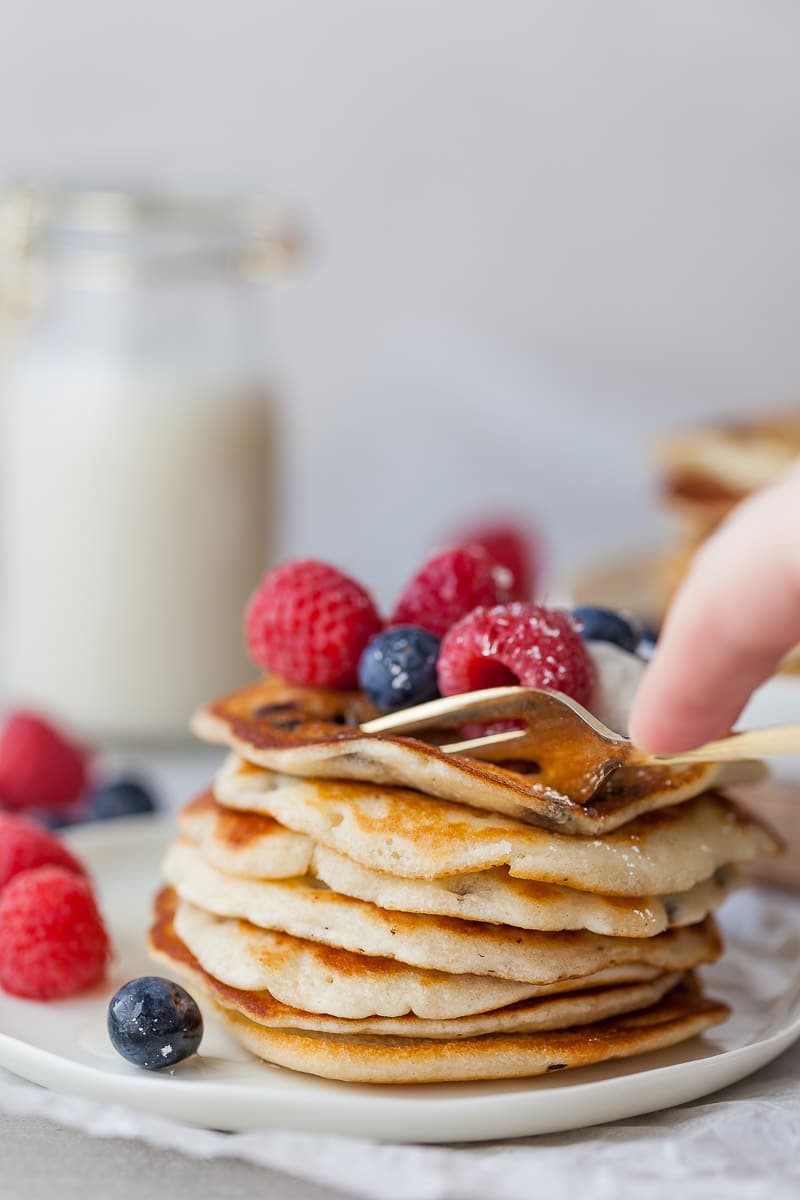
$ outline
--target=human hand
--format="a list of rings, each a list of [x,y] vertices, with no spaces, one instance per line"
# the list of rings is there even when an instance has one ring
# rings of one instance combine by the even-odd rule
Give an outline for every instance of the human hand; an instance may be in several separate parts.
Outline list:
[[[800,467],[797,463],[779,482],[741,503],[696,554],[688,574],[671,607],[654,658],[643,678],[631,712],[630,731],[634,743],[654,753],[679,752],[728,733],[754,689],[773,673],[785,653],[800,641]]]

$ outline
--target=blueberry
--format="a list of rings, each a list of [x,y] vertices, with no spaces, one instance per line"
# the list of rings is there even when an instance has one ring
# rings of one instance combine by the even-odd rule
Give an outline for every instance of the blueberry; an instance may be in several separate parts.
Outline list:
[[[639,628],[639,635],[636,650],[637,654],[642,658],[648,661],[653,657],[657,645],[659,634],[658,630],[654,627],[646,624],[641,624]]]
[[[631,653],[635,652],[638,640],[638,634],[628,620],[616,611],[602,607],[588,606],[581,606],[573,609],[572,616],[583,639],[588,642],[598,641],[611,643]]]
[[[425,629],[412,625],[398,625],[379,634],[371,640],[362,654],[359,666],[359,684],[375,705],[382,711],[391,711],[433,699],[439,695],[436,668],[440,645],[440,639]]]
[[[203,1021],[197,1003],[181,986],[162,977],[145,976],[128,982],[117,991],[110,1001],[108,1012],[108,1033],[113,1046],[124,1059],[149,1071],[172,1066],[194,1054],[198,1049],[203,1033]]]
[[[96,820],[104,820],[138,814],[154,812],[156,805],[152,794],[139,780],[132,778],[122,778],[100,788],[90,796],[88,818]]]
[[[27,815],[49,830],[56,832],[69,828],[80,823],[85,819],[83,809],[77,807],[69,811],[57,811],[49,812],[41,810],[28,811]]]

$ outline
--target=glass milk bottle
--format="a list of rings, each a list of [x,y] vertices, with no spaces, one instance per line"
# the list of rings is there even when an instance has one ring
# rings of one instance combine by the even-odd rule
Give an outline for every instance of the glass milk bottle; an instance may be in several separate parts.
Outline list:
[[[275,515],[276,428],[274,407],[263,369],[263,337],[250,274],[290,256],[291,238],[268,207],[253,203],[102,193],[53,192],[16,196],[6,209],[6,228],[15,234],[18,252],[6,271],[5,350],[0,374],[2,419],[0,617],[3,635],[2,688],[11,703],[36,706],[95,739],[167,739],[184,734],[191,711],[207,698],[240,685],[254,674],[243,653],[242,620],[245,601],[269,558]]]

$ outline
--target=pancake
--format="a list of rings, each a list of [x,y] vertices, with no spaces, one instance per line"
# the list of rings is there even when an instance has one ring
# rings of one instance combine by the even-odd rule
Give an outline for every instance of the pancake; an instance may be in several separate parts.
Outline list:
[[[656,1002],[683,978],[677,973],[657,975],[652,981],[587,989],[548,997],[526,999],[493,1009],[455,1017],[422,1018],[410,1012],[388,1017],[369,1013],[355,1017],[332,1014],[315,1006],[313,1011],[283,1003],[268,989],[241,989],[231,985],[215,969],[218,962],[231,959],[226,939],[231,938],[243,957],[256,957],[258,931],[239,922],[214,920],[180,901],[176,912],[162,903],[149,938],[152,952],[179,969],[184,978],[199,985],[221,1005],[267,1027],[306,1029],[324,1033],[377,1034],[384,1036],[438,1038],[458,1038],[501,1032],[539,1032],[584,1024],[644,1008]],[[342,959],[365,960],[360,956],[339,952]],[[380,967],[391,972],[392,963],[380,959]],[[354,975],[361,977],[360,963],[354,961]],[[266,940],[272,935],[261,933]],[[498,981],[476,981],[491,984]]]
[[[367,955],[392,958],[415,966],[458,974],[487,975],[541,985],[583,977],[607,968],[636,963],[668,971],[684,970],[717,958],[722,949],[713,919],[643,939],[608,937],[583,931],[544,933],[451,918],[392,912],[367,902],[339,895],[308,877],[290,880],[260,881],[228,876],[206,863],[197,847],[183,840],[169,850],[163,868],[164,877],[182,899],[216,915],[244,919],[258,926]]]
[[[269,991],[276,1001],[295,1008],[352,1019],[370,1016],[401,1017],[408,1013],[430,1020],[447,1020],[478,1014],[528,999],[639,982],[653,982],[661,975],[657,968],[634,964],[610,968],[579,979],[538,986],[485,976],[458,975],[412,967],[392,959],[359,954],[277,932],[261,929],[245,921],[218,917],[177,898],[172,889],[165,889],[157,906],[160,915],[167,905],[169,918],[178,906],[174,922],[178,934],[204,967],[224,984],[245,991]]]
[[[725,865],[747,862],[778,850],[775,838],[754,818],[743,814],[730,802],[714,792],[660,812],[647,814],[601,838],[549,832],[500,815],[481,812],[405,789],[362,783],[296,779],[256,767],[231,756],[215,781],[215,795],[224,806],[264,814],[367,867],[405,878],[435,879],[507,865],[510,875],[607,895],[637,896],[664,895],[687,891]]]
[[[174,973],[182,975],[232,1037],[251,1052],[270,1063],[330,1079],[377,1084],[447,1082],[532,1076],[662,1049],[693,1037],[728,1018],[727,1006],[703,997],[693,978],[677,984],[656,1004],[630,1014],[550,1032],[502,1032],[457,1038],[390,1035],[308,1028],[308,1016],[282,1006],[274,1010],[263,994],[233,994],[204,973],[184,946],[157,923],[150,936],[151,953]],[[288,1023],[273,1026],[268,1022],[284,1020]]]
[[[582,892],[569,888],[513,878],[504,867],[437,880],[408,880],[368,869],[320,845],[315,851],[312,866],[314,876],[336,892],[372,902],[385,909],[454,917],[544,931],[584,929],[612,937],[649,937],[673,927],[695,924],[714,912],[738,883],[739,875],[735,868],[724,867],[686,892],[671,895],[625,898]]]
[[[188,803],[180,812],[178,822],[180,831],[192,840],[202,844],[205,855],[209,861],[232,874],[275,879],[304,875],[310,869],[314,848],[314,841],[304,834],[291,831],[269,816],[257,814],[244,814],[216,804],[212,791],[207,790]]]
[[[376,713],[361,694],[294,687],[274,677],[218,700],[195,715],[192,729],[203,740],[232,747],[244,759],[277,772],[298,777],[355,780],[414,789],[433,797],[503,814],[550,829],[593,836],[615,829],[642,813],[678,804],[711,788],[749,781],[755,771],[762,777],[763,769],[752,764],[700,764],[679,768],[622,768],[613,772],[588,804],[582,805],[528,773],[515,769],[516,761],[510,758],[505,766],[443,752],[433,745],[415,738],[364,733],[356,726]],[[529,762],[520,765],[527,772],[534,766]],[[546,764],[539,764],[540,773],[546,777]]]
[[[707,503],[727,504],[728,508],[752,491],[772,483],[800,453],[800,415],[796,409],[748,422],[727,422],[692,428],[670,435],[662,440],[657,449],[659,464],[673,494],[677,492],[700,505]]]
[[[556,885],[512,878],[505,867],[431,880],[407,879],[367,868],[301,834],[290,835],[273,819],[231,810],[219,805],[208,792],[190,803],[179,816],[180,833],[198,845],[205,860],[228,874],[263,879],[283,878],[308,872],[338,893],[372,902],[385,909],[454,917],[540,930],[585,929],[606,935],[647,937],[673,926],[697,923],[715,909],[738,882],[736,869],[724,867],[685,893],[661,897],[608,897]],[[278,849],[288,835],[305,844],[305,852],[283,860]]]
[[[730,1010],[723,1004],[706,998],[691,984],[676,986],[662,1001],[643,1011],[605,1021],[555,1032],[536,1034],[497,1034],[453,1040],[327,1034],[268,1028],[220,1005],[206,992],[207,1001],[219,1022],[239,1044],[270,1064],[333,1080],[384,1085],[472,1081],[529,1077],[649,1053],[679,1044],[726,1020]]]
[[[567,1030],[538,1034],[497,1034],[454,1040],[323,1034],[267,1028],[210,1000],[215,1012],[230,1035],[250,1052],[272,1064],[331,1079],[376,1084],[452,1082],[527,1077],[648,1053],[685,1041],[724,1021],[730,1013],[725,1005],[704,997],[692,981],[672,989],[660,1002],[640,1012]]]
[[[653,597],[649,609],[657,622],[663,616],[699,549],[737,505],[752,493],[776,482],[800,453],[800,410],[793,409],[745,421],[723,421],[672,432],[656,446],[661,499],[676,533],[673,540],[651,566],[647,589]],[[779,666],[778,672],[796,674],[800,668],[800,647],[795,647]],[[625,603],[635,607],[642,593],[640,588],[636,593],[629,591]]]

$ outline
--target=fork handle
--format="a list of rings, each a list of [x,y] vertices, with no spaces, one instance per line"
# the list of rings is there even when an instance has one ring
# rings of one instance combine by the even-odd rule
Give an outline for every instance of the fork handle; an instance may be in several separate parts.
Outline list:
[[[785,725],[742,731],[677,754],[654,756],[648,760],[666,765],[670,764],[715,761],[735,761],[772,755],[789,754],[800,754],[800,724],[794,723]]]

